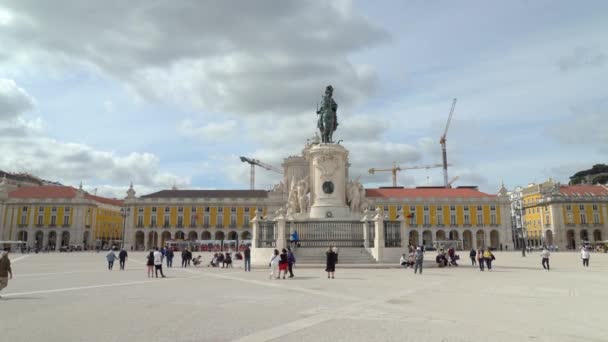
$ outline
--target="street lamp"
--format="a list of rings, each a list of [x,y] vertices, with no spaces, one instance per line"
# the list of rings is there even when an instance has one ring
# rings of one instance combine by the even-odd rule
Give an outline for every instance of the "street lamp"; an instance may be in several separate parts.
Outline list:
[[[126,219],[130,212],[130,208],[126,207],[122,207],[120,211],[121,211],[121,215],[123,218],[123,225],[121,243],[121,249],[124,249],[125,241],[126,221]]]

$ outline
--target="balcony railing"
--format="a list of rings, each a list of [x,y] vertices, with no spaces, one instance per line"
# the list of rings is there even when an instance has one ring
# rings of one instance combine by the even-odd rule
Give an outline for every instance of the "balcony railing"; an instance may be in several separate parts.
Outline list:
[[[23,223],[21,223],[17,225],[19,226],[17,227],[22,228],[27,226],[27,224]]]
[[[138,224],[137,223],[136,228],[143,228],[143,224]]]
[[[66,227],[70,227],[70,224],[64,224],[61,226],[65,228]]]
[[[150,224],[150,226],[148,227],[152,228],[156,228],[157,226],[157,224]]]
[[[203,224],[203,228],[208,228],[211,226],[208,224]]]
[[[177,228],[184,228],[183,224],[179,224],[178,223]]]
[[[231,224],[230,223],[229,228],[235,228],[238,226],[235,224]]]
[[[52,223],[48,226],[52,227],[56,227],[56,224],[54,223]]]
[[[170,228],[170,224],[165,223],[163,226],[163,228]]]
[[[190,223],[189,228],[196,228],[196,224],[191,224]]]
[[[464,226],[462,227],[472,227],[472,225],[468,223],[466,223],[462,225]]]

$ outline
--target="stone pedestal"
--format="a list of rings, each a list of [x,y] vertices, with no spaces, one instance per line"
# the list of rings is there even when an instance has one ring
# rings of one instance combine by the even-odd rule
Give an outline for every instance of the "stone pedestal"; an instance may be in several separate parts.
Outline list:
[[[311,147],[306,153],[306,158],[309,162],[310,168],[310,191],[312,204],[309,217],[313,219],[319,219],[346,218],[350,217],[349,208],[346,203],[347,160],[348,152],[343,146],[336,144],[319,144]]]

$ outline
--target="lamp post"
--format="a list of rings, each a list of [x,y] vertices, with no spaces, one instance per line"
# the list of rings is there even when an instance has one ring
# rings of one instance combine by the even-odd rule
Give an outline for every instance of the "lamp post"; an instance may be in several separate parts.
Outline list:
[[[130,208],[126,207],[122,207],[120,211],[121,211],[121,215],[123,218],[123,225],[121,243],[121,249],[124,249],[125,241],[126,221],[126,219],[130,212]]]

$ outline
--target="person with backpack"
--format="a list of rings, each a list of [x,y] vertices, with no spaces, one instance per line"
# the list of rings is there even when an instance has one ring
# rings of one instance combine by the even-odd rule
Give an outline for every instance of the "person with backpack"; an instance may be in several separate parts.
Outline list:
[[[476,257],[477,253],[475,249],[473,248],[471,248],[470,255],[470,257],[472,264],[473,267],[476,266]]]
[[[106,256],[106,257],[108,264],[108,270],[110,270],[110,272],[113,268],[113,264],[117,257],[111,249]]]
[[[127,257],[128,257],[127,251],[123,248],[122,248],[118,256],[119,260],[120,270],[124,270]]]
[[[174,253],[173,248],[168,248],[166,252],[166,262],[167,268],[172,268],[172,262],[174,257]]]
[[[293,253],[290,247],[287,248],[288,254],[287,252],[288,264],[288,270],[290,274],[289,278],[293,278],[294,277],[293,270],[293,266],[295,265],[296,261],[295,255]]]
[[[495,259],[495,257],[491,251],[489,247],[483,252],[483,258],[487,266],[488,271],[491,271],[492,269],[492,261],[496,260]]]

